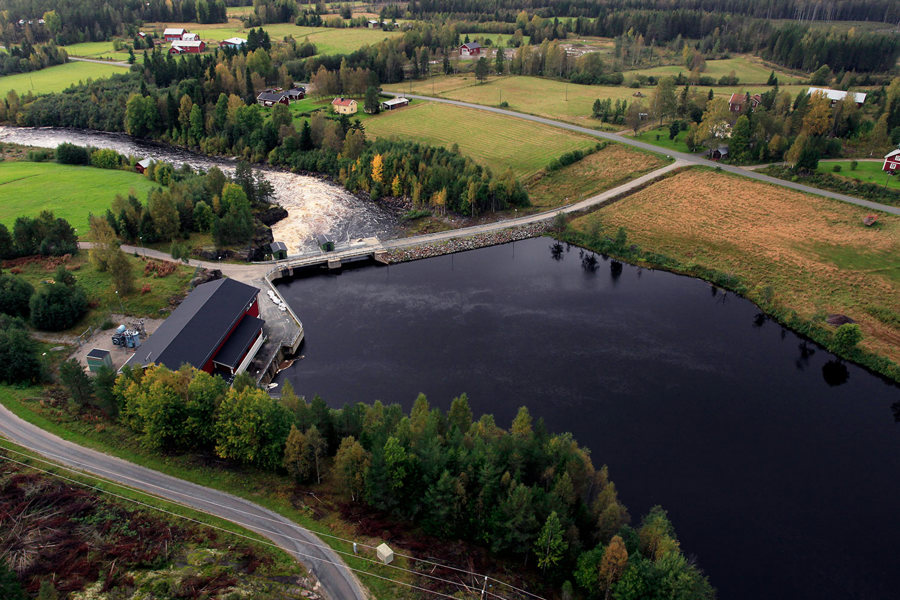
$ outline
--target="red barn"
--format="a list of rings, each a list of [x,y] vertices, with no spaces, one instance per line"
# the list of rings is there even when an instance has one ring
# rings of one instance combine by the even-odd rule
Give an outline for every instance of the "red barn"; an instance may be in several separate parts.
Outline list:
[[[202,53],[206,47],[205,42],[197,40],[197,41],[173,41],[170,50],[169,49],[170,54],[199,53]]]
[[[165,41],[170,41],[181,40],[186,32],[185,28],[166,28],[163,33]]]
[[[883,171],[892,173],[900,170],[900,149],[896,149],[888,154],[884,157]]]
[[[198,285],[146,342],[138,348],[126,364],[146,367],[152,364],[161,364],[175,371],[186,363],[210,373],[218,373],[229,379],[247,368],[265,339],[263,328],[265,321],[259,318],[258,288],[226,278]]]

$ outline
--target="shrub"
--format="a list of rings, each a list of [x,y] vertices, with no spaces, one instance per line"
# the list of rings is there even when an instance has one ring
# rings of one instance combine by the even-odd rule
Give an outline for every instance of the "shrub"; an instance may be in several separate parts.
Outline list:
[[[4,319],[4,325],[0,330],[0,383],[12,383],[37,382],[41,377],[42,370],[38,354],[37,345],[24,328],[24,322],[19,319]]]
[[[109,149],[100,149],[95,151],[91,154],[90,161],[91,165],[98,168],[109,169],[117,169],[121,163],[121,158],[119,154],[113,150]]]
[[[68,142],[64,142],[57,147],[56,152],[56,161],[62,164],[83,165],[90,164],[91,158],[90,153],[88,149]]]
[[[60,331],[70,328],[81,318],[88,308],[88,302],[84,291],[78,286],[69,286],[59,283],[44,285],[37,293],[32,296],[29,304],[32,324],[39,329],[49,331]]]
[[[0,312],[9,315],[27,317],[29,312],[29,301],[34,292],[33,286],[22,278],[11,275],[2,275],[0,278]]]
[[[33,150],[28,152],[26,156],[28,161],[35,162],[45,162],[53,159],[54,155],[53,150],[45,149],[39,149],[37,150]]]
[[[837,173],[841,171],[842,169],[842,168],[840,164],[836,164],[832,167],[832,171]]]
[[[837,353],[845,353],[856,347],[856,346],[862,339],[862,333],[858,324],[852,323],[845,323],[837,328],[832,338],[831,349]]]
[[[850,162],[850,169],[854,171],[857,169],[858,165],[858,161],[854,160]]]

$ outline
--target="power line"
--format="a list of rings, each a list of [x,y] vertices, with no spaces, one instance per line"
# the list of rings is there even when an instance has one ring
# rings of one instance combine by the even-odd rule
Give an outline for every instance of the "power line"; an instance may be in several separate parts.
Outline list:
[[[363,561],[412,574],[453,586],[462,587],[468,590],[468,586],[463,583],[453,581],[422,572],[391,564],[383,565],[380,561],[339,550],[307,540],[299,539],[283,533],[255,526],[232,519],[226,519],[236,524],[261,533],[266,533],[301,544],[309,545],[324,551],[330,551],[348,556],[352,556]],[[300,530],[310,531],[293,523],[288,523],[225,506],[196,496],[173,490],[169,490],[153,484],[142,482],[142,484],[162,490],[228,510],[268,521]],[[65,465],[61,465],[8,448],[3,448],[7,451],[59,468],[90,478],[100,481],[106,481],[97,476],[74,469]],[[150,492],[138,491],[165,502],[172,502],[192,510],[202,510],[190,505]],[[352,568],[346,565],[320,558],[313,557],[314,559],[350,569],[391,581],[397,581],[390,578],[386,578],[367,571]],[[479,578],[486,578],[516,589],[508,584],[487,576],[474,574]],[[353,541],[331,535],[330,537],[352,544]],[[114,475],[133,481],[135,479],[118,473]],[[111,484],[130,489],[126,485],[112,481]],[[488,595],[503,599],[504,597],[486,591]],[[366,548],[375,549],[372,545],[365,544],[359,544]],[[108,473],[112,473],[111,471],[97,467],[95,469]],[[72,459],[64,459],[76,464],[84,464]],[[422,561],[439,566],[445,566],[431,561]],[[470,573],[454,567],[447,567],[459,571]],[[49,452],[45,453],[51,456],[60,457]],[[298,554],[302,556],[309,556],[304,554]],[[397,583],[406,584],[398,581]]]
[[[131,502],[140,506],[191,522],[195,524],[208,527],[229,534],[274,547],[285,551],[296,556],[315,560],[384,580],[452,600],[456,597],[387,577],[315,556],[309,555],[293,550],[284,549],[273,542],[259,539],[189,517],[124,496],[65,476],[48,470],[42,469],[0,454],[0,459],[5,460],[59,479],[103,493],[124,501]],[[248,526],[236,521],[231,522],[243,527]],[[129,489],[125,486],[112,482],[112,484]],[[288,539],[293,539],[283,535]]]
[[[92,470],[102,472],[126,480],[140,483],[140,485],[154,488],[215,507],[224,509],[281,525],[287,525],[298,530],[352,544],[375,550],[375,546],[331,534],[311,531],[292,522],[288,524],[264,515],[259,515],[237,508],[228,507],[214,501],[180,491],[170,489],[144,481],[139,481],[132,477],[96,466],[91,466],[69,457],[64,457],[44,450],[45,455]],[[432,561],[418,558],[405,554],[394,552],[394,554],[408,560],[422,563],[463,573],[478,578],[486,578],[512,590],[540,600],[544,600],[542,597],[487,575]],[[293,538],[277,532],[258,528],[260,530],[324,550],[331,551],[348,556],[354,556],[359,559],[377,564],[382,564],[378,561],[310,541]],[[425,573],[390,564],[386,567],[443,582],[452,585],[460,586],[461,584]],[[166,501],[165,497],[157,496]]]

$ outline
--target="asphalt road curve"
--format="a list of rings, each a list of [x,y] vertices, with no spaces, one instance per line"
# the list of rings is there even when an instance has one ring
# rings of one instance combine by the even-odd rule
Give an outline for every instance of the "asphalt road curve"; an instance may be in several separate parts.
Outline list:
[[[563,122],[500,108],[435,97],[389,92],[384,91],[384,95],[450,104],[456,106],[480,110],[527,120],[608,140],[660,154],[666,154],[680,161],[692,164],[720,168],[725,171],[753,179],[803,192],[839,200],[870,209],[900,215],[900,207],[886,205],[842,194],[772,177],[739,167],[715,162],[697,155],[670,150],[613,133],[599,131]]]
[[[238,524],[267,538],[298,559],[318,580],[320,585],[317,591],[331,600],[367,600],[367,596],[361,584],[338,555],[312,533],[282,516],[249,501],[220,491],[198,485],[68,442],[21,419],[0,404],[0,435],[19,445],[44,456],[56,462],[195,509]]]

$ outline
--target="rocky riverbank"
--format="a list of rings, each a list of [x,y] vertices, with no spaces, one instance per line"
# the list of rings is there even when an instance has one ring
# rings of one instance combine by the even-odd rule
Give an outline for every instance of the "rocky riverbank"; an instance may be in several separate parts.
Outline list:
[[[422,244],[414,247],[389,250],[385,253],[389,263],[396,263],[423,259],[496,245],[540,236],[544,234],[551,228],[551,224],[548,222],[507,229],[499,231]]]

